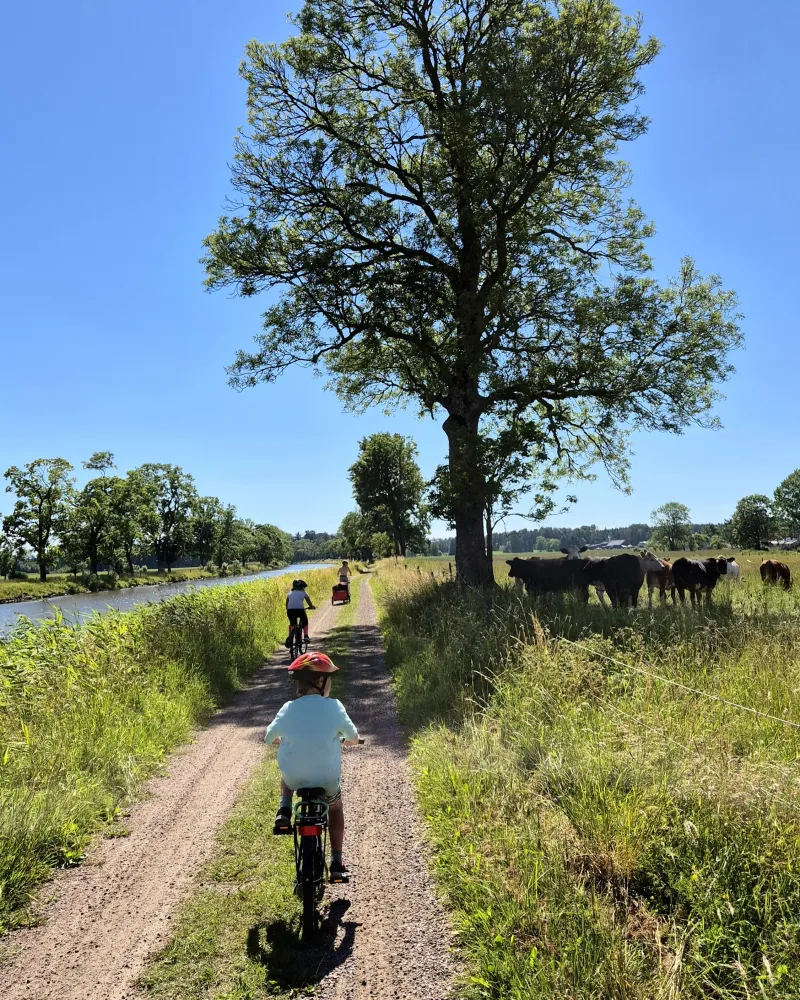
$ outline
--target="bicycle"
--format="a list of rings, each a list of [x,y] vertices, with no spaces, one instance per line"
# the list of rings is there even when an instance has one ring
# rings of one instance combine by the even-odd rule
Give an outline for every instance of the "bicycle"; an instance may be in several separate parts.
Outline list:
[[[295,892],[302,900],[301,935],[302,941],[309,941],[315,934],[319,925],[319,907],[324,894],[324,886],[327,870],[326,855],[329,805],[323,798],[325,791],[322,787],[307,787],[296,790],[299,802],[294,806],[292,831],[294,839],[295,879]],[[364,743],[363,737],[358,739],[359,745]],[[288,827],[283,833],[289,833]]]
[[[289,650],[292,661],[304,653],[308,651],[309,642],[308,638],[305,634],[304,625],[301,621],[301,612],[296,612],[294,622],[290,625],[289,640]],[[315,610],[315,605],[309,605],[309,610]]]

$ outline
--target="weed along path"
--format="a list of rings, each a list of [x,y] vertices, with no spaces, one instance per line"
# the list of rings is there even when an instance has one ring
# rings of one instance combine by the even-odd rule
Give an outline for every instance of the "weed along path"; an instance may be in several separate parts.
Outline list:
[[[59,873],[43,894],[54,898],[41,908],[42,923],[33,928],[15,932],[0,943],[0,995],[6,1000],[129,1000],[143,995],[134,984],[144,969],[147,957],[171,939],[171,923],[177,907],[190,891],[195,875],[213,852],[216,832],[234,805],[241,786],[263,757],[263,726],[288,695],[285,651],[263,667],[247,688],[236,695],[229,706],[218,713],[190,746],[172,756],[166,776],[149,781],[146,798],[130,810],[128,836],[99,840],[80,867]],[[323,639],[334,626],[340,609],[326,604],[311,618],[311,638]]]
[[[434,895],[425,861],[402,729],[397,717],[391,684],[383,662],[382,643],[368,578],[363,581],[349,662],[344,701],[366,744],[343,754],[343,784],[346,813],[345,859],[351,871],[350,885],[327,887],[332,914],[341,914],[329,951],[329,972],[320,982],[315,996],[331,1000],[439,1000],[451,996],[456,966],[450,950],[451,932]]]

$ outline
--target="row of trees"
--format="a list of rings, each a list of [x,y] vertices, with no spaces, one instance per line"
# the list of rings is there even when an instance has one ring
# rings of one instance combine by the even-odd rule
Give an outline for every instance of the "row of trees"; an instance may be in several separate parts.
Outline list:
[[[77,489],[73,466],[63,458],[37,459],[22,467],[11,467],[5,472],[6,490],[17,497],[13,509],[3,520],[3,536],[0,540],[0,572],[7,576],[29,549],[33,553],[42,582],[56,565],[64,565],[76,573],[85,568],[93,575],[103,566],[133,575],[136,562],[153,556],[159,571],[169,571],[183,557],[196,557],[201,564],[257,561],[266,565],[286,563],[292,556],[291,536],[276,527],[238,518],[236,509],[212,496],[199,496],[193,477],[176,465],[147,463],[121,476],[114,474],[114,455],[110,452],[95,452],[82,467],[98,474]]]

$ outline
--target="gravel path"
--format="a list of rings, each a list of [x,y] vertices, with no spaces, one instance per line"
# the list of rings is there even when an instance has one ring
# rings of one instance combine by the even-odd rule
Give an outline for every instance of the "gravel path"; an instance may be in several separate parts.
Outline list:
[[[325,1000],[442,1000],[451,995],[456,965],[450,950],[451,932],[433,892],[427,868],[402,731],[397,715],[391,685],[383,662],[382,643],[368,578],[362,582],[344,703],[367,744],[344,752],[343,779],[346,823],[345,860],[352,873],[349,886],[328,886],[325,897],[331,901],[332,927],[327,954],[320,957],[325,974],[315,995]]]
[[[287,696],[286,654],[282,651],[260,670],[249,687],[236,695],[231,704],[215,716],[208,727],[197,734],[196,742],[170,758],[168,776],[149,781],[146,799],[132,808],[129,821],[130,837],[99,840],[82,866],[58,873],[54,881],[55,900],[42,907],[43,923],[34,928],[13,933],[0,944],[7,956],[0,966],[0,996],[5,1000],[131,1000],[142,996],[132,984],[144,969],[148,955],[168,942],[174,911],[189,892],[196,873],[213,852],[217,829],[228,815],[246,778],[263,758],[263,726]],[[311,618],[311,638],[322,639],[335,624],[339,609],[326,604]]]

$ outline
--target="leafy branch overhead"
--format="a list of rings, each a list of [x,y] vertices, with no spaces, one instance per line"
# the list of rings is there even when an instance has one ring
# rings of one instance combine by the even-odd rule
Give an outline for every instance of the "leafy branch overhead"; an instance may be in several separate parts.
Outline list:
[[[719,384],[732,372],[727,354],[740,343],[736,296],[686,258],[674,279],[662,285],[653,276],[645,245],[653,227],[626,194],[631,174],[619,155],[620,144],[642,136],[648,122],[633,103],[643,93],[638,73],[657,55],[658,43],[642,37],[640,20],[624,17],[610,0],[308,0],[295,20],[296,35],[279,46],[250,42],[240,71],[248,84],[248,123],[237,139],[233,179],[239,203],[206,240],[208,286],[230,286],[247,297],[277,287],[282,296],[266,310],[254,351],[240,351],[229,373],[237,388],[274,380],[291,365],[321,366],[349,407],[415,403],[421,412],[444,415],[450,478],[460,484],[452,496],[460,575],[477,583],[485,580],[480,432],[485,421],[526,423],[547,460],[574,474],[599,459],[621,486],[627,482],[627,434],[633,427],[679,432],[693,422],[710,426]]]

